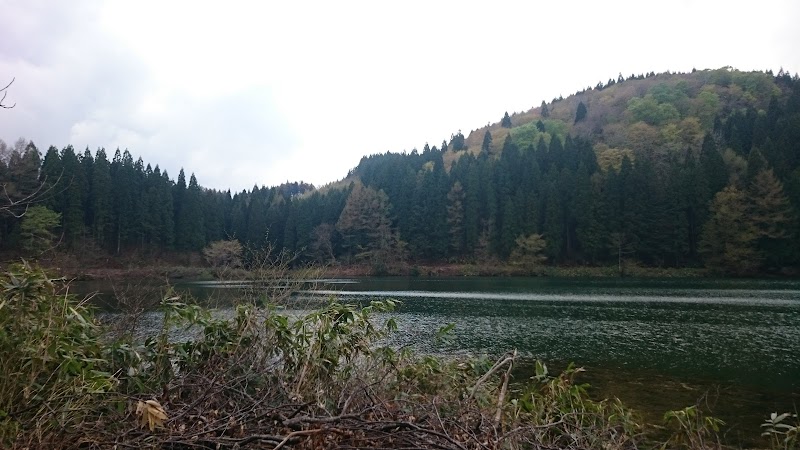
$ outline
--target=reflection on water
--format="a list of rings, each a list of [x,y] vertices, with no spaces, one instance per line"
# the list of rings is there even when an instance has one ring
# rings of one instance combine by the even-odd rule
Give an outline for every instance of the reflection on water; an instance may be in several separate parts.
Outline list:
[[[422,351],[439,354],[498,355],[515,348],[528,362],[538,358],[559,367],[573,361],[588,368],[587,376],[599,394],[617,396],[641,408],[659,411],[689,405],[710,389],[716,393],[717,410],[730,421],[751,427],[748,432],[757,437],[760,420],[773,410],[792,410],[800,392],[800,282],[765,280],[587,280],[472,278],[460,279],[371,278],[342,280],[314,280],[324,286],[322,291],[300,293],[295,304],[314,304],[334,295],[346,301],[365,302],[374,299],[394,298],[402,302],[394,314],[400,330],[390,341],[395,345],[409,345]],[[224,303],[248,283],[197,283],[180,286],[199,298]],[[449,323],[456,324],[451,339],[440,341],[435,338],[438,328]],[[152,328],[159,328],[160,316],[151,314]]]

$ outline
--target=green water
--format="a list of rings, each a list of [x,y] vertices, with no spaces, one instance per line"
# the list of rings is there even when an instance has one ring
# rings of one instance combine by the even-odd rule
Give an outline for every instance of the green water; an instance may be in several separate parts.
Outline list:
[[[402,302],[396,315],[401,327],[400,340],[428,352],[446,353],[499,354],[516,348],[524,357],[553,361],[575,361],[585,365],[607,368],[645,370],[677,376],[708,379],[786,391],[800,389],[800,284],[782,283],[708,283],[664,281],[608,281],[529,279],[386,279],[353,280],[331,291],[346,299],[375,298],[395,298]],[[437,343],[433,338],[439,327],[448,323],[455,323],[454,337],[449,342]]]
[[[582,380],[590,383],[597,397],[615,396],[642,412],[646,419],[658,422],[663,412],[701,402],[729,423],[727,442],[757,446],[761,423],[770,411],[795,411],[800,404],[800,282],[736,280],[616,280],[467,278],[463,279],[403,279],[389,278],[354,280],[339,285],[338,294],[346,298],[390,297],[403,301],[396,314],[401,333],[397,344],[409,344],[428,352],[455,354],[496,355],[515,348],[526,360],[516,374],[520,379],[531,375],[531,360],[542,359],[558,370],[571,361],[588,369]],[[452,339],[440,343],[435,339],[435,331],[445,323],[455,323]]]
[[[409,345],[423,352],[450,355],[496,356],[515,348],[523,358],[515,374],[519,380],[531,375],[531,363],[539,358],[556,370],[572,361],[588,370],[582,378],[593,385],[591,392],[599,397],[615,396],[642,412],[647,420],[658,421],[665,410],[692,405],[700,399],[736,430],[725,437],[728,442],[744,445],[758,444],[759,425],[770,412],[800,410],[800,281],[763,280],[676,280],[512,278],[366,278],[323,281],[321,291],[300,293],[300,300],[336,295],[350,301],[391,298],[402,302],[394,314],[400,330],[390,343],[397,346]],[[184,285],[200,298],[224,298],[236,295],[236,286],[204,283]],[[437,329],[448,323],[456,324],[450,339],[442,341],[435,339]]]

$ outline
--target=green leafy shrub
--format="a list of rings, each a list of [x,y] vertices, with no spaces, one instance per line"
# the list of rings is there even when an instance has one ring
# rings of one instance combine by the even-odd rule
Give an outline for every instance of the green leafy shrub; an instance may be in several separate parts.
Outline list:
[[[0,282],[0,386],[0,445],[10,444],[20,433],[36,429],[38,442],[56,442],[61,434],[77,431],[103,412],[96,399],[115,391],[118,381],[111,369],[102,337],[102,330],[95,322],[88,307],[67,295],[58,294],[55,281],[42,271],[25,264],[15,266]]]
[[[720,428],[725,422],[715,417],[706,415],[701,409],[694,405],[679,410],[667,411],[664,416],[664,421],[672,434],[661,448],[678,448],[697,449],[722,448],[718,435]]]
[[[797,414],[785,413],[780,414],[772,413],[761,426],[763,430],[762,435],[768,438],[773,449],[779,449],[788,450],[798,448],[798,436],[800,433],[800,425]]]

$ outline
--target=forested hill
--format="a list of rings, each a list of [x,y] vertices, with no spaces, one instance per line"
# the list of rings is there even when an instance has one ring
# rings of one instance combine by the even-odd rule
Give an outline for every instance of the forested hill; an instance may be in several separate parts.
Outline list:
[[[125,152],[109,160],[104,151],[77,155],[70,146],[60,151],[50,148],[42,158],[32,144],[10,151],[0,167],[10,193],[19,198],[42,184],[61,178],[40,208],[20,220],[5,214],[0,232],[2,248],[41,252],[43,240],[63,236],[61,248],[77,251],[91,247],[110,253],[158,254],[167,250],[196,251],[213,241],[234,237],[254,248],[270,243],[301,254],[300,260],[343,263],[368,262],[378,271],[405,261],[413,263],[509,261],[527,266],[546,264],[610,265],[625,259],[652,266],[704,266],[727,273],[746,274],[800,267],[800,83],[796,75],[738,71],[727,68],[680,74],[651,74],[611,79],[564,99],[558,98],[521,113],[506,115],[497,123],[464,135],[460,131],[440,145],[406,153],[387,153],[365,157],[343,182],[317,191],[301,184],[232,193],[202,189],[193,177],[176,181]],[[54,236],[39,236],[35,222],[46,218]]]

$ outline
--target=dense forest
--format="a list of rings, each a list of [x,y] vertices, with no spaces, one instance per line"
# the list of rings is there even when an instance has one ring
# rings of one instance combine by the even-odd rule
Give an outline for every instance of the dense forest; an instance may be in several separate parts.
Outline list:
[[[800,79],[785,72],[743,72],[726,69],[624,76],[584,89],[567,98],[556,98],[524,112],[504,115],[498,123],[464,134],[459,131],[440,144],[405,153],[385,153],[364,157],[343,181],[318,189],[300,182],[233,193],[202,188],[194,175],[178,174],[177,179],[124,151],[107,152],[51,147],[43,153],[31,142],[21,140],[11,147],[0,141],[0,172],[6,204],[0,217],[0,250],[9,255],[51,252],[133,254],[146,258],[200,250],[216,240],[237,239],[253,250],[269,244],[299,254],[297,262],[368,263],[379,273],[398,263],[491,262],[528,262],[562,265],[613,265],[624,259],[651,267],[706,267],[719,272],[742,275],[787,270],[800,265]],[[32,197],[36,203],[13,202]]]

